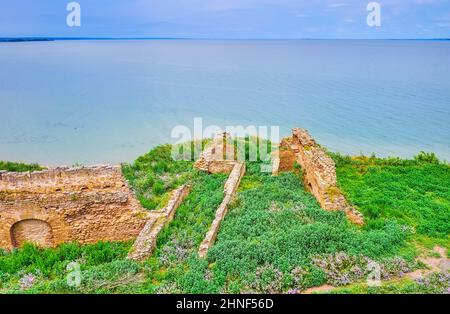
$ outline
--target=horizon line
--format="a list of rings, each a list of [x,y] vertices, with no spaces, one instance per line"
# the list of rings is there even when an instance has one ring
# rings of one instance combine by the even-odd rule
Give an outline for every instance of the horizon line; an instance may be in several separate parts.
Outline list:
[[[325,40],[389,40],[422,41],[450,41],[450,38],[387,38],[312,38],[243,38],[229,38],[189,37],[74,37],[52,36],[21,36],[17,37],[0,37],[0,41],[53,41],[76,40],[256,40]]]

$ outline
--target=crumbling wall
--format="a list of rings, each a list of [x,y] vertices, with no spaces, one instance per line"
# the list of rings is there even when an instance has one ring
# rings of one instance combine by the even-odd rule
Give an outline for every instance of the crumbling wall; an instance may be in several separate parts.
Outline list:
[[[224,198],[222,202],[219,206],[216,211],[215,217],[210,227],[210,228],[200,246],[199,251],[199,257],[205,257],[209,249],[211,248],[215,241],[221,222],[224,218],[228,210],[229,205],[233,198],[239,186],[241,180],[245,173],[245,163],[236,162],[224,186]]]
[[[139,261],[148,258],[151,254],[156,246],[157,235],[162,231],[164,227],[172,221],[175,215],[175,211],[181,204],[185,198],[189,195],[191,187],[188,185],[183,185],[172,192],[169,200],[167,204],[163,209],[150,212],[149,220],[141,231],[127,257],[128,259],[137,260]]]
[[[196,169],[210,173],[223,173],[230,174],[224,186],[224,197],[222,202],[216,210],[215,217],[205,237],[200,246],[198,253],[200,257],[205,257],[210,247],[214,244],[221,222],[224,218],[228,210],[229,205],[233,198],[239,185],[241,180],[245,173],[245,162],[240,162],[236,160],[237,153],[232,139],[229,133],[221,132],[214,139],[213,143],[205,149],[200,158],[194,165]]]
[[[230,173],[232,170],[236,162],[235,158],[236,154],[233,140],[231,139],[230,134],[225,132],[221,132],[214,138],[213,143],[206,148],[202,153],[199,159],[195,163],[193,167],[201,171],[205,171],[209,173]]]
[[[25,219],[27,220],[22,220],[14,224],[11,228],[11,241],[14,247],[18,247],[22,246],[26,242],[32,242],[37,244],[43,247],[49,247],[54,245],[53,232],[51,226],[46,222],[41,220],[33,219]]]
[[[29,173],[22,173],[0,172],[0,248],[9,249],[19,246],[25,242],[35,242],[43,246],[54,246],[64,242],[74,241],[81,243],[93,243],[99,241],[122,241],[135,239],[147,220],[148,211],[143,209],[122,176],[120,166],[94,166],[88,167],[69,168],[65,167]]]
[[[295,128],[291,137],[284,139],[280,144],[280,159],[279,163],[280,170],[290,170],[293,166],[293,158],[302,167],[305,186],[315,196],[323,209],[330,210],[343,210],[352,222],[358,224],[363,224],[363,217],[356,209],[349,204],[337,186],[337,181],[335,165],[334,161],[328,156],[324,149],[320,147],[307,131],[299,128]]]

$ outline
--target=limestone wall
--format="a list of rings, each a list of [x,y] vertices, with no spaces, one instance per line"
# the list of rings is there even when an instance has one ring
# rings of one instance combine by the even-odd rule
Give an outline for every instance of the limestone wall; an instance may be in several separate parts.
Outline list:
[[[205,257],[210,247],[214,244],[221,222],[224,218],[228,210],[228,207],[233,198],[242,178],[245,173],[245,162],[240,162],[235,159],[236,153],[234,143],[229,133],[221,132],[214,139],[213,143],[209,147],[208,146],[194,165],[196,169],[210,173],[223,173],[230,174],[224,186],[224,197],[222,202],[216,210],[215,217],[205,237],[200,246],[198,254],[201,258]]]
[[[54,246],[64,242],[75,241],[81,243],[93,243],[101,240],[108,241],[119,241],[135,239],[146,222],[148,212],[142,208],[122,176],[120,166],[93,166],[89,167],[68,168],[64,167],[29,173],[22,173],[0,172],[0,248],[11,249],[28,241],[35,242],[44,246]]]
[[[342,194],[337,185],[336,171],[334,162],[309,134],[306,130],[295,128],[292,136],[283,140],[280,145],[280,170],[287,170],[292,169],[294,159],[302,167],[305,185],[310,192],[316,197],[322,208],[329,210],[343,210],[351,221],[357,224],[363,224],[363,217],[354,207],[350,206]]]
[[[241,180],[245,173],[245,163],[236,162],[224,186],[224,198],[222,202],[216,211],[215,217],[210,227],[210,228],[200,246],[199,251],[199,257],[205,257],[210,247],[214,244],[221,222],[224,218],[228,210],[229,205],[233,198],[239,186]]]
[[[172,221],[175,215],[176,210],[187,196],[190,192],[191,187],[188,185],[183,185],[172,192],[167,205],[163,209],[151,212],[149,219],[141,231],[127,257],[128,259],[137,260],[139,261],[148,258],[151,254],[156,246],[157,237],[164,227]]]
[[[195,163],[193,167],[201,171],[205,171],[211,173],[230,173],[235,165],[236,161],[235,162],[236,151],[235,153],[234,143],[229,134],[225,132],[220,132],[222,133],[217,134],[213,141],[213,143],[206,148],[202,153],[199,159]]]

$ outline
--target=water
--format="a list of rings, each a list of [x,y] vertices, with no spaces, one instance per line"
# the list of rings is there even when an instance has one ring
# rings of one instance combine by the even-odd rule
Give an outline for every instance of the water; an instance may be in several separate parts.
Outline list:
[[[440,41],[197,41],[185,40],[148,40],[144,41],[71,41],[12,43],[0,43],[0,160],[37,162],[48,165],[83,163],[84,164],[131,161],[157,144],[172,142],[171,131],[175,125],[186,125],[192,129],[194,117],[202,117],[204,125],[279,125],[283,135],[288,135],[292,127],[306,127],[318,141],[331,150],[351,154],[359,153],[410,157],[422,150],[435,152],[441,159],[450,160],[450,42]]]

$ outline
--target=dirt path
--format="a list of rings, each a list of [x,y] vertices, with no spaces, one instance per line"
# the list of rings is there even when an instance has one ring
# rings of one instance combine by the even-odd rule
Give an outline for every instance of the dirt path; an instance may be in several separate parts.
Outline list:
[[[449,271],[450,267],[450,259],[447,258],[447,250],[439,246],[435,246],[432,252],[437,254],[441,257],[419,257],[418,260],[427,266],[430,269],[419,269],[413,272],[405,274],[405,277],[412,279],[417,279],[422,278],[430,273],[435,272],[445,272]]]
[[[329,285],[325,285],[327,284],[320,286],[307,289],[301,292],[301,294],[311,294],[319,292],[326,292],[330,291],[334,289],[336,289],[336,287]]]
[[[403,277],[409,278],[413,280],[420,279],[433,272],[448,272],[450,269],[450,260],[447,256],[447,250],[439,246],[435,246],[431,252],[436,253],[441,257],[420,257],[417,259],[429,268],[427,269],[419,269],[409,273],[406,273]],[[310,288],[301,292],[301,294],[308,294],[324,292],[329,292],[337,288],[330,285],[324,285]]]

